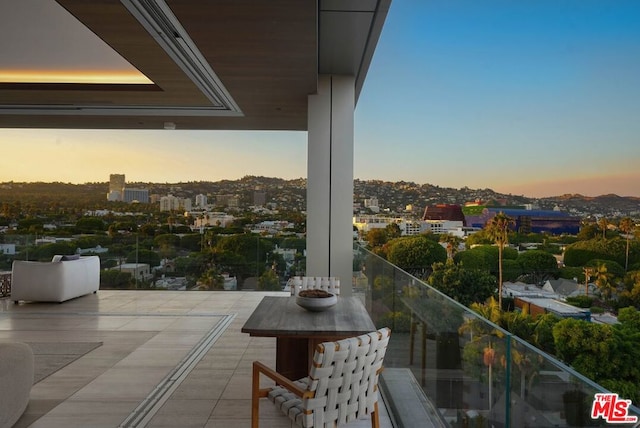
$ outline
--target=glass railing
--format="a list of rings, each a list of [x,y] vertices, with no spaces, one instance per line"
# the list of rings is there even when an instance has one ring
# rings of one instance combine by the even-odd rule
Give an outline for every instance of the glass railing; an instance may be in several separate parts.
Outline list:
[[[397,382],[414,383],[420,386],[420,396],[415,402],[424,406],[425,414],[430,414],[431,423],[424,426],[479,427],[515,427],[638,426],[619,420],[611,424],[604,420],[615,421],[614,403],[604,401],[597,406],[600,418],[592,419],[591,414],[595,394],[607,391],[554,358],[492,323],[423,282],[356,244],[353,257],[361,269],[354,274],[354,293],[361,296],[377,328],[387,326],[393,330],[385,361],[385,370],[382,375],[383,395],[385,375]],[[388,397],[394,412],[393,402],[399,400],[401,405],[411,399],[405,387],[400,397]],[[399,419],[416,410],[416,406],[408,410],[407,406],[398,405],[404,415],[396,415]],[[628,409],[628,417],[640,416],[640,409],[632,405]]]

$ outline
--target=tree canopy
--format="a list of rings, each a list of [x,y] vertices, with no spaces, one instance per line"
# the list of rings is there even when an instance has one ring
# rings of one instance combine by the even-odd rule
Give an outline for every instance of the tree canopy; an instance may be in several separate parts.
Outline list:
[[[438,243],[422,235],[406,237],[396,238],[388,242],[388,248],[387,257],[389,261],[402,269],[419,277],[425,277],[427,272],[431,270],[431,266],[437,262],[444,262],[447,258],[446,250]]]
[[[428,279],[428,283],[437,289],[466,306],[476,302],[484,302],[495,293],[496,285],[496,278],[488,273],[488,271],[476,270],[468,270],[449,259],[444,263],[437,263],[433,265],[433,272]]]
[[[498,273],[498,264],[499,250],[496,246],[490,245],[481,245],[454,255],[454,260],[457,263],[463,263],[466,269],[479,270],[487,270],[494,274]],[[503,259],[509,259],[516,260],[518,256],[517,250],[510,248],[504,248],[503,253]]]
[[[127,263],[143,263],[148,264],[152,267],[159,266],[161,260],[159,254],[154,251],[144,249],[140,249],[136,251],[132,251],[126,256]]]
[[[592,259],[612,260],[624,267],[626,260],[626,240],[616,236],[616,238],[606,240],[599,238],[576,242],[567,246],[564,256],[564,261],[567,266],[583,266]],[[640,243],[631,241],[630,246],[628,263],[632,264],[640,261]]]
[[[539,284],[545,281],[545,280],[557,277],[558,273],[558,264],[556,258],[550,253],[540,250],[530,250],[518,255],[517,261],[521,268],[523,273],[529,275],[533,283]]]
[[[640,358],[640,320],[640,316],[634,307],[620,309],[619,324],[613,325],[599,324],[573,319],[565,319],[557,323],[553,328],[554,342],[557,356],[579,372],[605,387],[637,403],[640,399],[640,368],[637,363]]]

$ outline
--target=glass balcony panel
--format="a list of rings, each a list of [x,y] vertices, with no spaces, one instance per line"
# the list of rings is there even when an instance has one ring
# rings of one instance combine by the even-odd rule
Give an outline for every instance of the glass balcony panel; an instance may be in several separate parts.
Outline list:
[[[539,426],[603,426],[608,424],[603,417],[594,420],[591,416],[592,404],[596,393],[607,393],[604,388],[581,375],[554,358],[511,334],[477,313],[449,298],[427,284],[356,244],[354,248],[355,266],[362,269],[354,273],[355,290],[361,295],[377,327],[386,326],[393,329],[382,378],[400,368],[404,377],[419,386],[422,395],[419,399],[438,422],[436,426],[512,427]],[[640,410],[632,404],[627,411],[630,417],[637,416]],[[407,396],[387,397],[394,411],[394,400],[406,400]],[[492,318],[490,312],[482,315]]]

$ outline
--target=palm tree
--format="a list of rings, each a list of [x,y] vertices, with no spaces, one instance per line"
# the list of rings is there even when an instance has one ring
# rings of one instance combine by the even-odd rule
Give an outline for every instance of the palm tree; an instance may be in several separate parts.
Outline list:
[[[448,259],[453,259],[458,250],[458,247],[462,241],[462,238],[448,233],[440,235],[439,243],[445,243],[447,252]]]
[[[502,309],[502,300],[503,266],[502,260],[504,247],[508,244],[508,238],[509,226],[514,223],[513,219],[502,212],[498,212],[487,224],[486,229],[488,235],[495,243],[498,247],[499,265],[498,292],[499,292],[498,299],[500,311]]]
[[[470,309],[482,316],[485,319],[490,321],[495,324],[499,324],[501,315],[498,303],[493,296],[488,299],[487,303],[473,303],[470,305]]]
[[[589,288],[589,282],[591,278],[595,272],[595,269],[592,267],[583,267],[583,271],[585,276],[585,296],[589,297],[588,296]]]
[[[599,228],[602,230],[603,235],[603,239],[606,239],[606,233],[609,222],[608,221],[605,217],[603,217],[599,219],[597,223]]]
[[[595,284],[600,290],[603,297],[608,300],[611,299],[612,293],[615,288],[615,285],[612,281],[613,274],[609,273],[606,264],[602,263],[597,265],[596,272],[595,271],[596,277]]]
[[[224,279],[218,272],[215,268],[210,268],[202,274],[198,282],[200,284],[198,288],[200,290],[204,290],[208,291],[215,290],[220,290],[224,289]]]
[[[635,224],[631,218],[627,217],[621,219],[619,225],[619,229],[625,234],[626,242],[625,265],[625,273],[628,269],[629,250],[630,242],[630,236],[632,232],[633,232],[635,228]]]

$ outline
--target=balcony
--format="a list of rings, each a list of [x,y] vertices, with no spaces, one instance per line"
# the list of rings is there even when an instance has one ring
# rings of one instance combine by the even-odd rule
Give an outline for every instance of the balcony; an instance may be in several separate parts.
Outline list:
[[[31,303],[15,305],[9,298],[0,299],[0,340],[18,340],[34,345],[38,380],[32,388],[30,404],[16,427],[144,427],[241,427],[250,425],[251,362],[257,359],[275,367],[275,339],[250,337],[239,330],[264,295],[287,295],[280,292],[105,290],[60,304]],[[424,415],[419,426],[512,426],[592,426],[588,414],[594,393],[606,391],[559,362],[518,339],[369,252],[357,247],[353,254],[364,269],[362,275],[354,276],[354,294],[361,298],[377,326],[390,326],[393,331],[381,384],[383,400],[381,423],[383,427],[401,426],[403,419]],[[261,424],[266,427],[291,426],[266,399],[261,401]],[[370,427],[368,419],[353,426]],[[638,408],[631,407],[630,415],[640,415]],[[409,403],[420,403],[410,408]]]
[[[36,378],[54,372],[33,385],[29,406],[15,427],[131,427],[138,426],[161,427],[241,427],[250,425],[251,362],[258,359],[275,367],[275,339],[250,337],[240,332],[242,326],[262,297],[281,293],[241,292],[115,291],[107,290],[59,304],[32,303],[15,305],[10,299],[0,299],[0,340],[16,340],[31,343],[36,353]],[[288,418],[279,414],[268,400],[261,400],[261,426],[276,427],[289,427]],[[388,417],[382,416],[383,426],[390,427]],[[364,420],[362,426],[370,426],[370,421]]]

